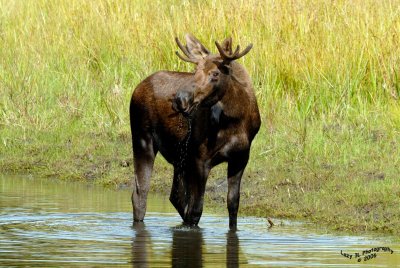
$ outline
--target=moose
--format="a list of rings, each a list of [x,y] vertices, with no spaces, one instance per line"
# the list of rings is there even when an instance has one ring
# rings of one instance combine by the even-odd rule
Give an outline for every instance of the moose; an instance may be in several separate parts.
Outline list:
[[[196,226],[202,214],[206,182],[211,169],[222,162],[227,162],[227,178],[228,182],[227,205],[229,213],[229,229],[236,229],[240,195],[240,185],[242,176],[249,159],[251,143],[258,131],[261,123],[259,111],[251,80],[245,68],[235,61],[247,54],[253,48],[251,43],[242,52],[239,45],[233,52],[232,45],[232,38],[226,38],[221,44],[214,42],[219,54],[213,54],[194,36],[187,33],[185,46],[176,38],[174,38],[182,53],[176,52],[178,58],[196,65],[195,72],[159,71],[144,79],[133,92],[130,104],[130,117],[134,163],[134,171],[132,201],[134,222],[143,221],[145,215],[147,198],[154,161],[158,151],[174,168],[172,187],[169,199],[180,215],[185,225]]]

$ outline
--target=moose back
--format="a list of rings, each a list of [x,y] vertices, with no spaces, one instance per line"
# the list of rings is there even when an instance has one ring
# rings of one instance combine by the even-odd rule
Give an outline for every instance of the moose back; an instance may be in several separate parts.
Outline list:
[[[251,144],[260,127],[260,116],[251,80],[245,68],[235,61],[247,54],[252,48],[251,44],[241,51],[239,46],[233,51],[231,38],[225,39],[222,44],[215,42],[219,54],[213,54],[192,35],[186,34],[186,46],[176,38],[177,44],[183,54],[176,52],[177,56],[183,60],[196,65],[194,73],[184,72],[160,71],[149,76],[138,85],[133,93],[130,105],[130,117],[134,162],[134,175],[132,199],[134,221],[142,221],[145,217],[147,197],[154,160],[158,151],[174,168],[174,172],[170,200],[181,216],[185,224],[197,225],[202,214],[205,188],[210,169],[223,162],[228,162],[227,175],[228,185],[227,202],[230,229],[235,229],[237,224],[237,215],[239,204],[241,179],[249,158]]]

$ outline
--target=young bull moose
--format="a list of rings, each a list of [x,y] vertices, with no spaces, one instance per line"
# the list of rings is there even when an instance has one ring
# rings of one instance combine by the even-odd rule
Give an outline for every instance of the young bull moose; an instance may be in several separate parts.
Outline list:
[[[186,47],[176,37],[176,42],[184,55],[175,52],[182,60],[196,64],[195,73],[183,72],[161,71],[150,75],[135,88],[130,105],[130,115],[134,161],[134,177],[132,199],[134,221],[143,221],[146,210],[146,203],[155,156],[159,151],[174,168],[174,174],[170,198],[186,225],[197,225],[201,217],[206,183],[210,170],[215,166],[223,162],[228,162],[228,186],[227,203],[229,214],[229,227],[236,229],[239,203],[241,178],[248,161],[251,143],[260,128],[260,116],[250,77],[242,66],[235,61],[248,53],[253,48],[251,44],[241,52],[239,46],[233,51],[231,38],[227,38],[221,45],[215,41],[219,54],[211,54],[194,36],[186,35]]]

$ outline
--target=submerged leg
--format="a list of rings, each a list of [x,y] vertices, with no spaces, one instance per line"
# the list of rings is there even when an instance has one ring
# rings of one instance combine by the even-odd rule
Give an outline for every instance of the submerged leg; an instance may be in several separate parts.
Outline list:
[[[248,161],[249,156],[249,152],[244,152],[239,155],[228,162],[228,184],[227,205],[229,213],[229,225],[230,229],[236,229],[237,225],[237,215],[239,206],[240,196],[240,186],[241,180],[243,173]]]
[[[143,221],[146,212],[147,202],[147,195],[149,190],[150,184],[150,179],[154,163],[156,152],[154,149],[152,139],[149,137],[138,139],[133,141],[134,165],[134,171],[133,188],[132,197],[133,213],[134,221]]]

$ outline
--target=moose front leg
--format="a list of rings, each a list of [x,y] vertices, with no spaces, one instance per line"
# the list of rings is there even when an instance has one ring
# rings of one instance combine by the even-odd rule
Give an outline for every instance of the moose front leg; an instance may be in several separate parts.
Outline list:
[[[182,217],[185,224],[190,225],[197,225],[201,217],[203,209],[204,197],[206,182],[210,171],[210,167],[208,163],[198,159],[199,160],[194,161],[193,165],[189,165],[187,171],[185,175],[186,195],[186,204],[184,208],[184,216]]]
[[[184,215],[183,220],[185,225],[186,224],[192,226],[196,226],[198,223],[201,217],[203,209],[204,198],[205,186],[205,182],[201,181],[195,182],[197,181],[190,181],[192,182],[188,184],[189,192],[186,197],[187,201],[186,205],[184,209]]]
[[[170,195],[169,199],[172,204],[178,212],[180,215],[183,220],[184,218],[184,209],[187,203],[186,202],[186,187],[184,178],[184,174],[178,167],[174,167],[174,176]]]
[[[248,151],[240,154],[228,162],[228,185],[227,204],[229,215],[229,228],[233,230],[237,229],[237,215],[239,206],[240,196],[240,185],[242,176],[248,161],[249,155]]]

